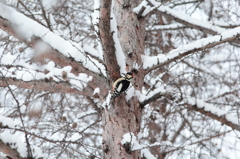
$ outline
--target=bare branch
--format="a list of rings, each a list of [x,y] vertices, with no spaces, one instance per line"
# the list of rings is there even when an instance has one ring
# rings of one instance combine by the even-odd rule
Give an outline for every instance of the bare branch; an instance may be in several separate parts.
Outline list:
[[[46,12],[43,6],[42,1],[43,0],[38,0],[40,4],[43,16],[47,24],[48,28],[52,31],[52,27],[51,26],[50,21],[47,17]]]

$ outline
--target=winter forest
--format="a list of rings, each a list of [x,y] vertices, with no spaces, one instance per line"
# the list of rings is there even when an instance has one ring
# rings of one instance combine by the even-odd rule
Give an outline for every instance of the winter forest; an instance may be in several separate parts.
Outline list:
[[[0,0],[0,159],[236,159],[240,158],[240,17],[240,2],[236,0],[85,0]],[[126,72],[131,72],[134,76],[129,88],[117,98],[110,99],[113,83]]]

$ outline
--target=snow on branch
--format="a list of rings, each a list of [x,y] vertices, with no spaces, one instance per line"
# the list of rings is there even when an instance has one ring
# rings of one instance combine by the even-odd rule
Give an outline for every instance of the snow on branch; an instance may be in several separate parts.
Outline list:
[[[228,42],[232,41],[237,38],[239,37],[240,29],[240,27],[236,27],[238,28],[231,29],[224,32],[219,35],[216,35],[211,37],[200,39],[196,41],[180,47],[171,51],[166,55],[160,54],[156,56],[152,56],[152,57],[144,55],[143,57],[142,55],[144,65],[143,66],[144,69],[146,69],[146,73],[148,73],[153,70],[162,66],[168,64],[172,62],[180,59],[187,56],[188,55],[196,52],[202,50],[214,47],[215,46]]]
[[[55,84],[65,83],[69,85],[69,89],[74,89],[71,87],[73,87],[81,91],[82,90],[86,87],[88,82],[92,80],[92,77],[87,76],[87,75],[82,73],[77,76],[73,75],[75,74],[70,73],[71,67],[72,66],[67,66],[63,68],[56,68],[54,63],[53,62],[49,62],[49,63],[40,67],[34,64],[30,65],[26,63],[22,62],[24,63],[17,63],[20,65],[0,65],[0,74],[1,78],[0,79],[3,80],[1,83],[5,83],[4,82],[4,78],[10,79],[8,81],[11,83],[8,84],[15,84],[11,82],[17,81],[22,81],[23,83],[32,82],[32,81],[37,83],[38,80],[40,84],[41,82],[39,81],[44,81],[44,83],[57,83]],[[5,63],[4,60],[0,63]],[[19,87],[19,83],[15,83],[18,85]],[[9,62],[9,59],[8,61],[5,62]]]
[[[92,92],[89,92],[92,90],[87,89],[87,88],[82,91],[79,91],[79,89],[73,88],[75,87],[65,82],[58,82],[50,81],[46,79],[42,80],[24,81],[20,79],[13,78],[7,77],[0,77],[0,87],[6,87],[9,85],[14,85],[20,88],[29,89],[35,89],[43,91],[55,92],[62,93],[69,93],[76,94],[80,95],[91,96]]]
[[[148,96],[145,95],[145,96],[139,92],[136,92],[136,94],[139,98],[141,103],[141,106],[144,107],[145,105],[150,103],[150,102],[160,98],[163,96],[167,98],[169,98],[179,102],[179,104],[183,103],[181,104],[187,105],[188,109],[197,111],[198,112],[209,117],[222,123],[223,124],[228,126],[232,128],[233,129],[240,131],[240,123],[239,119],[226,111],[222,110],[203,101],[203,100],[190,97],[186,97],[183,99],[179,99],[178,95],[175,93],[174,93],[173,89],[165,89],[160,87],[154,90],[155,91],[150,92]]]
[[[155,101],[155,100],[160,98],[165,95],[166,91],[165,88],[161,87],[160,87],[158,88],[157,88],[150,92],[146,94],[143,94],[138,91],[135,92],[137,93],[135,93],[141,103],[140,102],[141,107],[143,107],[153,101]]]
[[[225,29],[220,27],[212,24],[210,22],[206,21],[199,20],[188,15],[163,5],[163,4],[154,0],[144,0],[140,5],[133,10],[136,14],[137,13],[139,12],[139,8],[144,7],[146,7],[147,8],[144,13],[145,14],[141,14],[144,16],[148,14],[150,12],[157,9],[159,11],[164,15],[174,17],[174,19],[178,22],[190,27],[200,30],[204,30],[204,31],[209,33],[212,34],[222,33],[222,32],[227,30]],[[151,7],[147,4],[149,4],[153,7]]]
[[[0,127],[2,128],[6,128],[4,127],[9,128],[14,128],[17,124],[10,118],[5,117],[1,115],[0,116]]]
[[[147,2],[148,1],[144,0],[139,4],[141,5],[139,5],[133,9],[133,13],[134,11],[136,13],[138,18],[143,17],[141,16],[146,16],[152,9],[148,4],[147,6]]]
[[[47,28],[41,25],[35,21],[27,17],[21,13],[10,7],[1,3],[0,4],[0,28],[10,34],[34,48],[35,42],[41,41],[50,47],[53,51],[57,49],[57,54],[61,54],[67,58],[73,60],[78,63],[76,64],[79,68],[79,62],[82,67],[93,72],[98,73],[103,73],[105,76],[105,67],[97,60],[86,54],[85,55],[85,51],[93,56],[96,56],[96,50],[90,46],[85,46],[81,47],[81,43],[76,45],[69,41],[67,41],[61,37],[52,32]],[[51,55],[45,55],[54,61],[52,56],[54,56],[51,51]],[[66,65],[70,65],[68,61]],[[102,59],[101,57],[98,59]],[[57,60],[58,58],[54,59]]]
[[[145,149],[149,147],[142,146],[138,141],[136,136],[132,133],[127,133],[123,135],[123,139],[122,139],[121,143],[127,152],[135,151],[140,150],[141,150],[141,156],[146,158],[147,159],[156,159],[156,157],[152,155],[150,151],[147,149]]]
[[[147,30],[149,31],[164,30],[177,30],[182,29],[187,27],[179,23],[174,23],[176,24],[162,25],[156,25],[152,26]]]
[[[207,103],[200,99],[197,99],[189,97],[190,98],[186,98],[182,101],[187,105],[189,109],[194,110],[200,112],[200,113],[205,115],[222,123],[223,124],[228,126],[232,128],[233,129],[240,131],[240,123],[238,117],[231,115],[233,114],[227,114],[229,113],[225,111],[213,106],[212,105]]]

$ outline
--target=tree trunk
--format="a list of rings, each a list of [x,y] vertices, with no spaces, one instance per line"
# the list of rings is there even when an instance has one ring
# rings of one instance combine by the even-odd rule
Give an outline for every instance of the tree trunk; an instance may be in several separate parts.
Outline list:
[[[136,97],[132,97],[129,101],[126,101],[124,94],[119,97],[115,99],[114,104],[110,108],[103,111],[103,151],[105,159],[140,159],[141,157],[140,151],[131,152],[131,148],[121,144],[121,141],[124,134],[132,132],[135,136],[139,133],[140,129],[141,117],[142,113],[140,105]],[[144,22],[143,18],[138,18],[136,14],[132,12],[132,9],[138,5],[142,1],[130,0],[119,0],[114,2],[113,12],[116,19],[118,32],[118,38],[120,42],[122,50],[125,56],[126,64],[126,72],[133,72],[134,76],[134,82],[132,83],[135,90],[142,87],[143,83],[143,78],[144,74],[141,68],[136,69],[133,67],[142,65],[141,56],[144,51]],[[102,42],[102,45],[107,44],[111,44],[111,42],[106,42],[106,38],[102,37],[104,31],[102,24],[107,24],[103,20],[107,18],[101,16],[106,15],[106,8],[102,8],[107,6],[109,6],[103,3],[109,3],[109,2],[102,0],[100,10],[100,38]],[[116,77],[114,76],[115,72],[111,72],[111,70],[121,72],[118,70],[120,69],[116,70],[116,66],[107,66],[108,71],[113,75],[110,75],[112,81],[116,80]],[[109,60],[109,53],[104,51],[105,59],[105,61]],[[104,45],[103,48],[107,48]],[[108,38],[107,40],[112,40]],[[110,67],[115,67],[111,69]]]
[[[125,97],[123,94],[122,96],[116,99],[115,102],[114,107],[109,109],[108,111],[106,108],[103,114],[103,148],[104,158],[107,159],[140,159],[140,152],[138,151],[131,152],[131,148],[127,147],[127,145],[122,145],[121,142],[123,135],[130,132],[133,132],[136,136],[140,130],[141,109],[139,108],[139,104],[134,104],[134,102],[126,102]]]

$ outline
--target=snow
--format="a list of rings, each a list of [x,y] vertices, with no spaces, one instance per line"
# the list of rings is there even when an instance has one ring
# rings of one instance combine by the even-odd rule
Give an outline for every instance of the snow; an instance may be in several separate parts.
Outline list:
[[[16,122],[15,124],[14,120],[10,119],[12,118],[5,117],[1,115],[0,116],[0,122],[2,127],[14,128],[16,126]]]
[[[113,12],[113,7],[115,2],[116,1],[112,0],[111,13],[112,20],[110,21],[111,23],[111,32],[115,32],[113,34],[114,43],[115,41],[116,55],[117,61],[120,68],[120,73],[125,73],[126,71],[126,65],[125,56],[122,49],[120,42],[118,38],[118,32],[116,18]]]
[[[102,105],[103,108],[106,109],[110,109],[111,96],[111,92],[110,90],[106,98],[105,99],[105,100]]]
[[[141,91],[136,90],[135,92],[135,96],[137,96],[139,102],[143,102],[151,98],[155,95],[158,94],[162,94],[166,93],[166,88],[163,87],[165,86],[161,86],[149,92],[143,91],[144,93],[139,92]]]
[[[41,0],[44,7],[45,8],[47,9],[52,7],[52,6],[56,5],[57,1],[58,0]]]
[[[99,22],[99,17],[100,13],[99,15],[100,11],[99,13],[100,5],[100,0],[94,0],[94,10],[91,16],[92,18],[92,23],[94,27],[95,30],[98,31],[98,27],[97,26]]]
[[[137,15],[143,6],[144,8],[145,6],[145,9],[142,14],[141,16],[145,16],[151,11],[152,11],[153,8],[148,5],[147,6],[148,2],[145,0],[144,0],[139,4],[141,5],[136,6],[138,7],[133,8],[133,13],[134,11]]]
[[[135,89],[134,88],[130,83],[130,87],[127,89],[126,94],[126,101],[127,101],[131,98],[133,97]]]
[[[94,89],[93,96],[95,94],[99,94],[100,92],[100,88],[98,87]]]
[[[155,25],[149,28],[148,30],[171,30],[178,29],[182,27],[184,27],[184,25],[177,23],[173,23],[175,24],[163,25]]]
[[[41,25],[35,21],[16,11],[16,10],[1,3],[0,4],[0,16],[8,20],[12,25],[15,30],[17,35],[23,39],[27,39],[27,41],[31,41],[31,38],[35,36],[35,37],[39,37],[48,45],[54,49],[59,50],[60,53],[67,57],[71,57],[75,59],[77,61],[84,64],[84,67],[94,72],[99,73],[99,67],[101,71],[101,72],[105,72],[105,68],[102,64],[88,56],[84,54],[85,51],[91,54],[92,51],[95,56],[96,54],[96,50],[90,46],[84,46],[84,48],[81,48],[79,44],[78,47],[77,47],[70,42],[65,40],[48,29]],[[87,47],[87,51],[83,49]],[[37,49],[42,48],[37,46]]]
[[[121,144],[124,145],[126,143],[130,143],[131,145],[131,150],[133,151],[137,149],[141,149],[142,146],[141,146],[137,140],[136,136],[131,132],[132,133],[127,133],[123,135],[123,139],[121,140]]]
[[[83,136],[78,133],[75,133],[71,136],[70,141],[74,141],[72,142],[80,140],[82,137]]]

